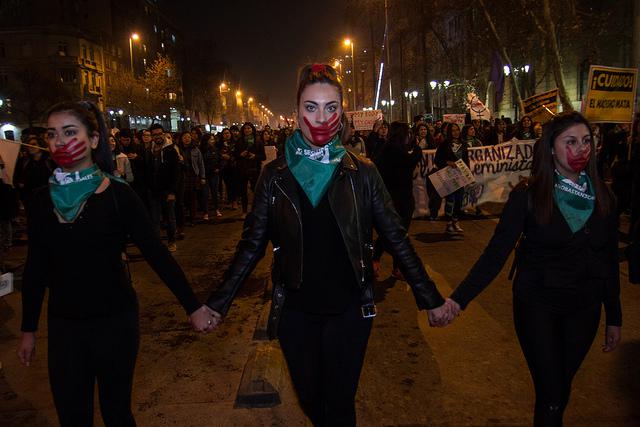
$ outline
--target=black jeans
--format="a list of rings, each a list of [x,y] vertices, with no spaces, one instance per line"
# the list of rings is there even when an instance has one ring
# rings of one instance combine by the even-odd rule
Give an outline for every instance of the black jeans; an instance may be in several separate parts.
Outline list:
[[[315,426],[356,426],[355,397],[372,324],[372,318],[363,318],[359,305],[351,304],[344,313],[336,315],[317,315],[286,308],[286,303],[279,327],[278,336],[301,407],[305,413]]]
[[[49,316],[48,361],[50,384],[59,420],[61,426],[83,427],[93,425],[94,386],[97,380],[100,408],[105,426],[127,427],[136,425],[131,409],[131,399],[133,376],[139,345],[138,313],[137,308],[105,318],[82,320],[61,319]]]
[[[534,419],[534,426],[562,426],[563,413],[569,401],[572,381],[584,358],[590,349],[598,329],[600,318],[600,307],[571,314],[560,314],[544,311],[539,308],[528,305],[514,297],[514,320],[516,332],[533,380],[536,396]]]

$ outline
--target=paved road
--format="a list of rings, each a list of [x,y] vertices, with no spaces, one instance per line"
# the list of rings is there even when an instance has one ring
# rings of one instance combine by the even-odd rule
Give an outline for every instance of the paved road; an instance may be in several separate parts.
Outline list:
[[[525,426],[530,424],[534,396],[532,386],[512,325],[510,284],[504,272],[466,311],[454,324],[445,329],[428,328],[424,313],[417,313],[408,285],[390,278],[390,256],[384,255],[381,279],[377,286],[379,314],[375,321],[357,399],[359,424],[365,426]],[[132,267],[136,288],[140,296],[142,341],[134,385],[134,410],[139,426],[179,425],[250,426],[306,425],[286,376],[281,389],[282,404],[272,408],[254,409],[236,409],[233,404],[247,358],[257,344],[252,337],[263,303],[264,285],[270,262],[268,253],[239,296],[223,326],[213,334],[198,336],[189,331],[184,314],[168,291],[144,262],[134,262]],[[624,264],[622,270],[622,293],[624,314],[623,343],[613,354],[602,354],[596,342],[576,378],[571,401],[565,419],[567,426],[640,426],[640,322],[640,287],[628,284]],[[42,328],[37,362],[30,368],[21,368],[15,356],[19,325],[19,293],[0,300],[0,361],[4,364],[0,374],[0,425],[19,426],[57,425],[48,386],[46,368],[46,326]],[[416,248],[443,294],[447,294],[463,277],[483,249],[495,226],[495,221],[489,218],[464,221],[465,239],[452,239],[445,235],[443,222],[414,221],[410,231]],[[204,298],[219,279],[232,254],[242,224],[237,216],[226,215],[224,222],[187,229],[187,239],[179,244],[176,257],[187,273],[198,295]],[[19,258],[22,248],[15,248],[14,257]]]

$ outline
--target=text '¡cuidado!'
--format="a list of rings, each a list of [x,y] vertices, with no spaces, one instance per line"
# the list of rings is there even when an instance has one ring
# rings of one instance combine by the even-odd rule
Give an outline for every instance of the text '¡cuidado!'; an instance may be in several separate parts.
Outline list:
[[[635,79],[635,74],[630,72],[620,72],[601,70],[594,70],[592,78],[591,89],[599,91],[622,92],[632,92],[634,87]]]

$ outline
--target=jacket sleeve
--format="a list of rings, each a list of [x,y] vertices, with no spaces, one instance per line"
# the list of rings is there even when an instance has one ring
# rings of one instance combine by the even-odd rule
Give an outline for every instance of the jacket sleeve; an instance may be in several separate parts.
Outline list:
[[[515,189],[511,193],[505,206],[499,222],[489,243],[466,277],[454,291],[451,298],[458,303],[463,309],[479,294],[488,286],[501,270],[524,229],[526,214],[527,216],[528,192],[524,189]]]
[[[434,283],[428,275],[421,260],[412,245],[406,230],[401,224],[401,219],[394,207],[390,196],[376,168],[372,166],[370,174],[370,185],[373,220],[376,230],[388,243],[391,250],[396,256],[400,264],[400,268],[411,287],[419,309],[432,309],[440,306],[444,303],[444,299],[438,291]]]
[[[241,239],[237,245],[233,259],[230,266],[224,274],[222,283],[211,295],[207,301],[209,307],[223,315],[227,313],[237,293],[257,264],[264,256],[268,241],[269,188],[270,182],[266,168],[259,176],[253,203],[253,210],[247,216],[244,223]]]
[[[198,173],[198,177],[202,179],[206,178],[203,156],[201,151],[197,148],[194,148],[196,149],[198,154],[197,159]]]

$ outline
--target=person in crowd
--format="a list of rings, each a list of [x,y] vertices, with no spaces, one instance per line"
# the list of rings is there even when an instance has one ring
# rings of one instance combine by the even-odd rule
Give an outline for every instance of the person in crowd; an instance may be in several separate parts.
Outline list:
[[[473,125],[465,125],[462,129],[461,134],[461,138],[466,144],[468,148],[475,147],[480,147],[483,145],[481,140],[476,136],[477,128]]]
[[[226,315],[237,292],[266,250],[269,239],[274,245],[273,300],[268,330],[272,337],[278,337],[302,409],[315,426],[356,426],[355,397],[368,339],[375,314],[370,246],[374,224],[400,262],[400,267],[412,288],[419,307],[428,310],[429,318],[437,325],[445,323],[452,314],[441,309],[444,302],[416,254],[376,168],[367,160],[347,152],[343,145],[349,134],[348,120],[343,113],[343,92],[336,71],[326,64],[305,65],[300,74],[297,98],[299,127],[286,142],[285,156],[266,165],[257,185],[253,208],[245,220],[244,231],[224,280],[206,303],[221,316]]]
[[[151,150],[146,158],[146,165],[148,184],[150,191],[150,215],[153,226],[159,236],[163,219],[166,224],[167,242],[167,247],[170,252],[176,252],[177,229],[175,205],[179,174],[181,174],[178,155],[171,138],[166,136],[162,125],[155,123],[149,129],[152,140]]]
[[[430,148],[434,144],[432,140],[430,144],[431,134],[430,136],[428,125],[423,122],[419,122],[414,128],[413,134],[416,141],[416,143],[421,150],[425,150]]]
[[[440,128],[440,132],[436,134],[436,146],[439,147],[446,139],[448,127],[449,127],[450,123],[446,122],[442,122]]]
[[[241,200],[243,216],[248,212],[248,185],[254,191],[258,176],[260,172],[262,163],[266,158],[264,147],[261,141],[258,140],[255,126],[251,122],[246,122],[242,127],[241,138],[235,143],[234,156],[236,160],[238,177],[238,187]]]
[[[112,155],[112,159],[114,163],[115,167],[113,174],[115,176],[124,179],[128,183],[133,182],[134,178],[130,162],[126,154],[121,153],[117,144],[114,136],[110,135],[109,134],[108,139],[109,147],[111,151]]]
[[[275,145],[275,141],[271,128],[269,128],[265,126],[265,127],[260,134],[260,139],[262,142],[264,146],[273,146]]]
[[[366,150],[365,143],[357,130],[356,132],[354,125],[351,123],[349,127],[350,132],[350,136],[349,140],[345,144],[345,148],[352,153],[359,156],[366,157]]]
[[[481,256],[447,302],[455,312],[465,308],[498,274],[519,240],[515,263],[516,271],[513,288],[513,308],[515,329],[532,377],[536,394],[534,426],[561,426],[564,411],[569,401],[572,380],[591,346],[598,330],[603,303],[607,314],[603,352],[613,351],[620,342],[622,321],[618,264],[618,231],[613,197],[597,173],[594,145],[588,121],[577,112],[567,112],[554,117],[545,127],[535,153],[530,180],[519,185],[511,192],[493,236]]]
[[[140,130],[139,135],[141,142],[143,150],[146,152],[150,151],[152,147],[152,138],[149,130],[147,129],[144,129]]]
[[[278,158],[284,156],[285,152],[284,149],[285,143],[290,134],[287,127],[280,129],[277,135],[276,145],[277,151],[277,156]]]
[[[471,124],[474,129],[474,138],[481,142],[480,143],[479,147],[480,146],[484,145],[484,140],[485,140],[487,136],[484,132],[484,128],[482,122],[482,120],[478,119],[471,119]],[[464,132],[464,125],[462,131]]]
[[[535,139],[535,136],[533,128],[533,123],[530,116],[524,115],[518,123],[518,124],[514,133],[514,137],[519,140],[530,140]]]
[[[495,119],[493,128],[492,129],[487,140],[487,145],[492,145],[501,144],[508,141],[510,139],[506,132],[506,124],[504,120],[500,119]]]
[[[196,223],[197,215],[197,205],[198,189],[202,187],[206,184],[205,172],[202,154],[198,148],[194,146],[192,139],[192,132],[184,132],[180,135],[178,148],[180,153],[183,158],[184,194],[184,206],[189,212],[189,223],[192,227]]]
[[[144,167],[145,163],[144,158],[144,147],[139,143],[135,142],[133,137],[134,133],[130,129],[126,128],[120,130],[117,135],[117,141],[119,150],[127,156],[131,165],[134,180],[130,184],[131,186],[141,199],[147,208],[149,207],[149,198],[146,175]]]
[[[468,148],[466,141],[462,140],[459,126],[451,122],[447,128],[447,137],[438,147],[434,160],[436,166],[440,169],[447,167],[457,168],[456,161],[463,160],[466,165],[469,166]],[[445,213],[448,222],[445,231],[449,234],[460,234],[464,231],[459,224],[461,214],[464,191],[463,187],[446,196]]]
[[[59,168],[55,170],[46,187],[41,187],[34,195],[28,220],[29,245],[22,286],[22,335],[17,354],[24,365],[30,365],[35,356],[36,336],[45,290],[49,289],[48,316],[48,356],[49,378],[55,406],[61,426],[89,426],[93,424],[94,385],[97,381],[102,418],[106,426],[135,426],[135,421],[131,409],[133,375],[139,344],[138,301],[122,257],[122,251],[130,235],[146,259],[183,306],[196,330],[208,331],[220,321],[212,311],[198,302],[189,285],[183,272],[154,232],[142,201],[128,185],[112,175],[114,167],[107,139],[108,132],[100,109],[88,102],[57,104],[48,113],[47,125],[49,149]]]
[[[229,159],[225,161],[225,165],[222,171],[222,180],[223,178],[226,194],[226,201],[232,211],[238,208],[237,203],[239,186],[238,183],[239,180],[236,160],[234,156],[235,146],[239,136],[239,128],[233,124],[228,130],[228,132],[222,131],[223,138],[222,143],[223,147],[221,147],[220,151],[223,158],[228,155]]]
[[[427,143],[427,149],[437,149],[436,136],[436,131],[435,126],[431,125],[433,124],[428,124],[427,127],[428,131],[426,139]]]
[[[367,153],[367,157],[373,161],[375,161],[380,150],[386,142],[388,134],[389,126],[388,122],[381,120],[379,120],[374,123],[373,130],[368,136],[365,144]]]
[[[381,149],[375,163],[392,200],[394,208],[400,217],[403,228],[408,230],[411,222],[415,204],[413,193],[413,174],[416,167],[423,158],[422,152],[406,123],[394,122],[390,126],[388,140]],[[374,275],[378,273],[383,250],[387,245],[382,238],[378,238],[375,243],[373,257],[373,267]],[[392,275],[399,280],[404,280],[397,257],[394,257]]]
[[[211,202],[211,206],[213,213],[216,217],[223,217],[219,209],[218,198],[218,187],[221,164],[221,157],[216,145],[216,140],[214,136],[209,133],[203,133],[201,144],[201,149],[203,156],[203,160],[206,179],[206,185],[203,192],[203,204],[205,208],[205,213],[203,218],[206,222],[208,219],[209,206],[208,202],[210,194]]]
[[[535,121],[532,126],[533,128],[534,139],[537,141],[538,140],[542,137],[543,127],[541,122]]]
[[[26,140],[26,154],[18,159],[15,166],[13,179],[14,185],[19,190],[20,199],[26,211],[29,211],[31,199],[35,190],[47,184],[49,178],[55,166],[49,155],[45,150],[46,142],[34,134],[28,134]]]

